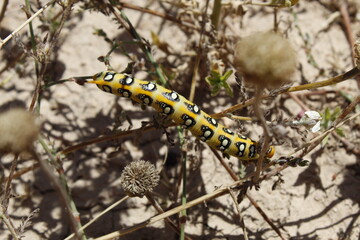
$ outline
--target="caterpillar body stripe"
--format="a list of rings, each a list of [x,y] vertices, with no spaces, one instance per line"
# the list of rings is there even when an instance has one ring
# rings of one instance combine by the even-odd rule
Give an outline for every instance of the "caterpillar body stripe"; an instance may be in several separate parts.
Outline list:
[[[153,107],[157,111],[171,118],[176,123],[191,131],[191,133],[202,141],[206,143],[211,147],[229,155],[235,156],[241,160],[254,160],[259,158],[258,151],[258,143],[244,136],[236,134],[232,131],[219,123],[209,115],[201,110],[197,105],[191,102],[181,95],[174,91],[165,88],[153,82],[136,79],[128,75],[119,73],[112,71],[105,71],[94,75],[92,81],[87,81],[87,83],[95,83],[97,87],[103,91],[131,99],[141,104]],[[265,157],[271,158],[275,152],[275,148],[270,146]]]

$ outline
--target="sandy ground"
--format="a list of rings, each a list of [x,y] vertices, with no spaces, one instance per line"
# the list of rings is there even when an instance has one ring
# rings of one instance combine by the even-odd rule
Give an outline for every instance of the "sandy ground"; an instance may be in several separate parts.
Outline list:
[[[259,190],[252,189],[249,193],[287,239],[359,239],[360,229],[359,211],[360,193],[360,176],[359,157],[347,150],[339,140],[331,136],[326,145],[317,147],[303,158],[311,161],[308,167],[287,168],[282,174],[283,184],[272,190],[276,177],[262,183]],[[119,184],[119,178],[122,170],[129,162],[140,159],[148,160],[160,168],[165,155],[169,154],[168,163],[164,168],[160,185],[154,194],[165,210],[181,204],[179,194],[176,190],[180,171],[180,150],[175,128],[168,128],[169,135],[176,143],[171,147],[162,130],[149,131],[142,134],[91,145],[67,155],[62,162],[74,200],[79,211],[81,222],[86,223],[110,205],[125,195]],[[101,92],[94,86],[82,86],[68,82],[51,87],[43,92],[40,109],[40,118],[43,123],[42,137],[49,146],[56,151],[93,138],[111,133],[117,129],[126,130],[131,126],[124,116],[131,120],[133,129],[139,128],[142,121],[152,121],[156,113],[150,109],[143,110],[128,100]],[[301,1],[292,10],[284,9],[279,11],[280,30],[285,33],[298,53],[299,61],[298,71],[294,77],[296,84],[323,80],[352,69],[351,51],[340,18],[329,22],[336,10],[316,1]],[[51,58],[49,76],[53,81],[76,76],[92,75],[107,68],[97,58],[106,54],[112,47],[100,37],[93,34],[95,29],[103,29],[111,40],[131,41],[130,37],[112,18],[94,11],[82,11],[77,4],[60,35],[58,48]],[[39,168],[13,180],[12,187],[14,198],[10,200],[8,213],[16,226],[35,209],[41,210],[32,220],[32,225],[25,229],[22,239],[63,239],[72,232],[57,193]],[[189,36],[176,25],[161,18],[125,8],[126,14],[142,37],[151,41],[151,32],[155,33],[179,55],[168,56],[155,45],[152,50],[155,60],[170,69],[176,69],[176,79],[170,81],[172,88],[185,96],[189,93],[194,55],[190,46],[197,43],[199,35]],[[227,195],[188,209],[185,231],[191,239],[243,239],[243,232],[240,227],[232,198]],[[222,167],[208,147],[201,143],[188,146],[195,157],[189,163],[187,181],[188,201],[232,183],[232,179]],[[34,63],[30,55],[24,62],[18,62],[1,73],[0,81],[11,79],[0,87],[0,107],[29,106],[35,85]],[[133,198],[120,205],[93,224],[86,232],[89,237],[98,237],[111,232],[128,227],[154,216],[156,212],[146,199]],[[264,31],[273,29],[273,15],[271,10],[255,6],[249,6],[240,26],[240,17],[225,17],[228,28],[226,32],[230,38],[236,39],[258,31]],[[359,93],[356,82],[352,80],[334,86],[323,88],[334,93],[299,96],[310,109],[323,113],[326,108],[334,109],[337,105],[343,110],[348,104],[338,92],[342,91],[353,96]],[[280,239],[248,200],[244,200],[239,206],[247,228],[250,239]],[[223,90],[217,97],[211,97],[209,89],[203,79],[198,80],[195,102],[209,113],[216,113],[241,101],[238,93],[231,99]],[[161,221],[128,235],[121,239],[178,239],[177,235]],[[18,8],[22,1],[10,1],[5,17],[1,24],[0,33],[3,38],[25,20],[25,14]],[[267,106],[273,120],[280,111],[284,119],[296,116],[302,111],[301,107],[287,96],[283,95]],[[353,123],[344,126],[343,130],[348,140],[354,144],[359,144],[360,122],[357,118]],[[111,66],[120,71],[130,62],[119,50],[111,55]],[[13,39],[1,52],[2,59],[0,66],[4,67],[15,53],[16,44]],[[149,3],[145,7],[174,15],[182,13],[166,3],[161,7],[156,3]],[[241,130],[257,140],[262,131],[260,127],[246,122]],[[292,153],[295,148],[288,141],[277,147],[276,158]],[[1,174],[7,176],[13,159],[12,155],[3,155],[1,159]],[[126,47],[138,62],[145,57],[137,46]],[[34,161],[24,155],[17,166],[18,170],[33,165]],[[352,15],[353,35],[359,34],[360,20],[358,16]],[[1,223],[0,228],[0,239],[11,239],[8,229]],[[302,137],[294,129],[289,129],[289,136],[302,144]],[[237,122],[223,118],[223,123],[233,129],[238,129]],[[37,18],[34,22],[35,33],[44,38]],[[236,170],[239,162],[233,157],[226,161]],[[20,39],[27,43],[30,39],[23,29]],[[135,73],[138,78],[147,78],[146,70]],[[238,90],[233,75],[229,81],[234,90]],[[44,151],[38,143],[37,148],[42,157],[48,159]],[[45,10],[46,16],[55,16],[56,10]],[[309,50],[316,64],[308,62]],[[194,144],[196,139],[189,134],[188,141]],[[240,115],[250,115],[252,111],[243,111]],[[316,135],[307,133],[307,141]]]

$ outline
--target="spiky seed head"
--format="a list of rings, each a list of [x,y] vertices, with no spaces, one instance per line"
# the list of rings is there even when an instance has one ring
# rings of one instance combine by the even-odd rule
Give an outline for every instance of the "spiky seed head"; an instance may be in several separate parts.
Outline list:
[[[24,109],[18,108],[14,108],[16,109],[11,109],[0,114],[0,152],[5,153],[13,153],[18,154],[22,152],[28,152],[32,150],[34,141],[37,139],[40,131],[40,127],[36,120],[34,115]]]
[[[120,178],[121,185],[124,190],[128,196],[135,197],[135,196],[139,197],[143,197],[147,193],[152,192],[154,188],[158,185],[160,179],[159,174],[154,165],[149,162],[142,160],[139,160],[132,162],[124,168]]]
[[[265,32],[261,33],[256,33],[244,38],[237,42],[235,50],[235,65],[238,71],[242,73],[245,81],[264,87],[277,87],[291,80],[291,75],[295,72],[297,63],[296,54],[291,45],[290,42],[278,34],[270,32]]]

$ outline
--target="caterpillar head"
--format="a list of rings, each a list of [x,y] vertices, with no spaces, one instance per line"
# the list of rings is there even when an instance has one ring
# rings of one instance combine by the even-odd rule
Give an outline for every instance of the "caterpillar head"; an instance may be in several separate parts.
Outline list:
[[[116,73],[117,72],[109,71],[104,71],[96,74],[92,76],[92,81],[87,81],[87,83],[92,83],[96,84],[99,89],[103,91],[112,93],[112,88],[111,83],[113,80]]]
[[[267,159],[268,158],[271,158],[275,153],[275,147],[274,146],[270,146],[266,154]]]

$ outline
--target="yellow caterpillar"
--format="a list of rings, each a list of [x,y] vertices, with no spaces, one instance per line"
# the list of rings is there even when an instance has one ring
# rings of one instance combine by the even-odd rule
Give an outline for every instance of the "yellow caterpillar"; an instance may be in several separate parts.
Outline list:
[[[129,75],[113,72],[115,71],[104,71],[93,76],[93,80],[86,83],[95,83],[98,88],[106,92],[132,99],[132,100],[141,104],[153,107],[158,112],[170,117],[173,121],[191,131],[194,136],[207,143],[209,146],[222,152],[236,157],[242,160],[254,160],[259,158],[258,151],[258,143],[246,137],[236,134],[219,123],[209,115],[201,110],[198,106],[174,91],[167,89],[152,82],[135,79]],[[268,150],[266,157],[271,158],[274,154],[275,150],[272,145]]]

